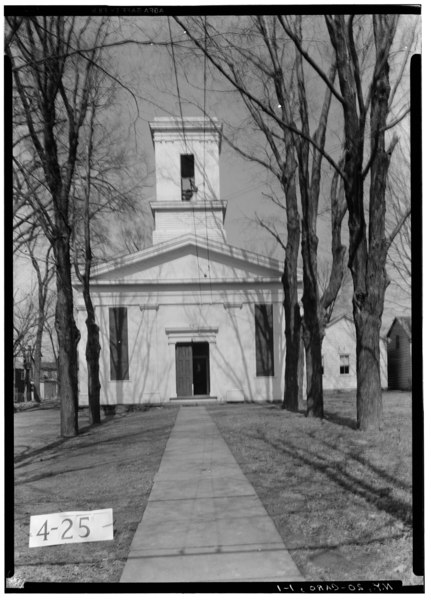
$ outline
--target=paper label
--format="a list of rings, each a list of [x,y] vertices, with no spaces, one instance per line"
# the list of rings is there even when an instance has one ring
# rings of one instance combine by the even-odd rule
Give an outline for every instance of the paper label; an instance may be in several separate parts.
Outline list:
[[[111,508],[101,510],[57,513],[42,515],[31,516],[30,521],[29,547],[35,547],[87,542],[113,540],[113,511]]]

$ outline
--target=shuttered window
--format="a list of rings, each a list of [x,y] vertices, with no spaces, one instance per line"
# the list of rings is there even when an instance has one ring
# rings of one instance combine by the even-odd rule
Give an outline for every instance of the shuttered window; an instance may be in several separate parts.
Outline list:
[[[274,376],[274,355],[273,332],[273,309],[272,305],[255,305],[255,338],[256,360],[256,376]]]
[[[127,312],[127,308],[123,307],[109,308],[110,353],[110,372],[111,380],[124,380],[129,379],[128,339]]]

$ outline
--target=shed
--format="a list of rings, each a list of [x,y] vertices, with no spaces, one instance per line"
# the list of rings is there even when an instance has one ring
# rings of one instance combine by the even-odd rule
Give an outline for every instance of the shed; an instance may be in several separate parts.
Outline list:
[[[387,334],[388,362],[388,385],[389,389],[407,390],[412,390],[412,371],[411,348],[411,317],[396,317],[393,322]]]
[[[47,361],[42,361],[41,365],[40,380],[40,396],[45,400],[49,400],[54,399],[58,397],[57,363],[54,361],[51,362]]]

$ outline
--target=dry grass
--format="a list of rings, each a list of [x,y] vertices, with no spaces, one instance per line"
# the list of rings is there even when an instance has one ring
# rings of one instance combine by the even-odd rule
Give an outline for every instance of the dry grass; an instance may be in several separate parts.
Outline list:
[[[371,434],[355,430],[355,394],[331,395],[326,398],[326,419],[322,421],[283,411],[279,405],[228,405],[210,408],[210,413],[235,457],[273,519],[286,545],[304,576],[309,580],[356,580],[389,579],[402,580],[405,586],[423,582],[412,573],[412,522],[411,499],[412,484],[411,443],[411,395],[403,393],[389,393],[384,396],[385,429]]]
[[[385,430],[377,433],[365,433],[354,430],[355,404],[353,394],[335,395],[326,398],[326,418],[323,422],[283,411],[276,405],[222,405],[207,408],[221,433],[273,519],[294,559],[306,579],[315,581],[389,579],[403,580],[404,585],[422,583],[412,574],[411,461],[411,398],[409,394],[391,393],[384,396]],[[53,443],[44,448],[26,452],[17,457],[15,468],[15,572],[11,585],[18,588],[23,581],[82,582],[115,582],[119,580],[136,527],[141,518],[169,435],[177,413],[178,408],[153,408],[145,412],[123,413],[73,439]],[[113,541],[28,549],[29,520],[31,515],[72,510],[92,510],[113,507],[115,532]],[[43,410],[31,414],[45,419]]]
[[[115,582],[119,580],[135,530],[141,518],[171,430],[175,421],[178,408],[153,408],[147,411],[123,413],[115,418],[105,420],[101,426],[89,430],[75,438],[52,444],[44,449],[36,449],[17,459],[15,467],[15,574],[10,586],[17,587],[24,581],[41,582]],[[94,510],[103,508],[113,508],[114,520],[114,541],[35,548],[28,548],[30,516],[72,510]]]

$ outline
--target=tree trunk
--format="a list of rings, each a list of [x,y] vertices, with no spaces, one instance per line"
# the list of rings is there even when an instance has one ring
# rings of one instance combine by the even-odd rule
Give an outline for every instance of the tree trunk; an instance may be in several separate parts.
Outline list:
[[[303,343],[305,354],[305,364],[306,386],[306,414],[308,410],[308,398],[309,392],[311,388],[312,374],[312,363],[310,341],[310,336],[308,330],[303,322],[302,331],[302,335]]]
[[[289,299],[288,292],[285,291],[285,295],[284,306],[286,323],[288,323],[285,330],[286,346],[285,375],[285,384],[283,406],[286,410],[298,411],[298,394],[299,390],[298,385],[299,342],[300,334],[300,314],[298,304],[292,304],[291,299]]]
[[[89,415],[89,419],[90,425],[96,424],[100,424],[100,394],[99,359],[100,353],[99,328],[95,319],[94,308],[91,299],[88,287],[84,287],[83,293],[87,312],[87,317],[86,321],[87,331],[86,358],[87,363],[88,383]]]
[[[304,343],[302,331],[303,331],[302,319],[301,326],[301,330],[299,342],[299,348],[298,371],[298,406],[302,409],[304,405],[304,398],[303,394],[304,378],[305,363],[304,358]]]
[[[299,228],[294,231],[292,230],[290,237],[291,243],[287,245],[282,279],[284,294],[285,330],[286,349],[285,364],[285,386],[284,393],[283,408],[293,411],[298,411],[298,370],[300,343],[301,320],[297,289],[297,257],[299,246]]]
[[[359,429],[364,430],[382,428],[382,400],[380,370],[380,337],[381,321],[384,305],[384,298],[388,280],[385,267],[388,247],[385,233],[386,193],[386,184],[391,155],[397,139],[395,138],[386,152],[385,145],[385,128],[389,111],[390,82],[388,57],[397,25],[397,15],[374,15],[373,20],[374,36],[378,68],[374,71],[373,92],[371,99],[370,124],[372,161],[370,171],[371,177],[370,184],[368,256],[366,262],[366,294],[354,294],[354,316],[357,340],[357,417]]]
[[[315,328],[314,332],[310,337],[310,342],[308,350],[309,357],[307,359],[311,364],[311,375],[307,383],[307,409],[306,416],[310,416],[314,417],[323,418],[324,414],[323,405],[322,365],[321,359],[322,351],[322,340],[319,329]]]
[[[354,316],[356,332],[357,372],[357,423],[359,429],[364,430],[377,429],[381,427],[382,411],[382,399],[380,373],[380,324],[375,317],[362,311],[355,311]]]
[[[58,361],[59,368],[58,372],[61,421],[61,436],[66,437],[71,437],[78,434],[78,417],[77,356],[77,346],[80,335],[76,325],[73,313],[73,294],[71,282],[69,240],[66,235],[66,239],[57,238],[54,247],[56,263],[57,297],[55,323],[58,339],[59,350]]]
[[[29,365],[27,362],[27,366],[25,368],[25,380],[26,398],[26,402],[31,402],[32,400],[31,387],[31,375],[30,377],[31,370]]]
[[[304,322],[303,329],[303,338],[305,351],[306,371],[306,381],[307,385],[306,390],[307,397],[306,404],[306,416],[310,416],[314,417],[323,418],[324,414],[323,397],[322,370],[321,354],[322,340],[318,329],[316,335],[311,335]]]
[[[303,280],[303,295],[302,299],[304,310],[304,320],[307,372],[307,403],[306,416],[323,418],[323,394],[321,361],[322,349],[323,312],[321,307],[317,276],[317,255],[318,239],[309,223],[305,226],[304,221],[302,231]]]
[[[300,309],[298,299],[298,258],[300,238],[300,226],[296,190],[296,179],[295,175],[297,167],[292,139],[286,130],[285,139],[286,158],[281,183],[284,192],[287,228],[287,242],[285,248],[284,266],[282,280],[284,294],[285,334],[286,351],[285,358],[285,380],[283,408],[292,411],[298,411],[298,372],[300,345],[301,321]]]
[[[285,370],[285,383],[283,408],[293,411],[298,411],[298,372],[300,337],[300,322],[301,320],[299,306],[298,302],[294,299],[296,292],[291,290],[292,285],[287,280],[286,268],[283,275],[284,301],[285,320],[286,324],[285,331],[286,347]],[[297,277],[295,268],[295,279]]]
[[[35,344],[34,353],[34,373],[33,377],[34,389],[34,397],[37,402],[41,403],[40,390],[40,384],[41,362],[41,356],[42,340],[45,316],[44,315],[44,307],[42,307],[42,315],[40,304],[39,306],[39,312],[37,328]]]

